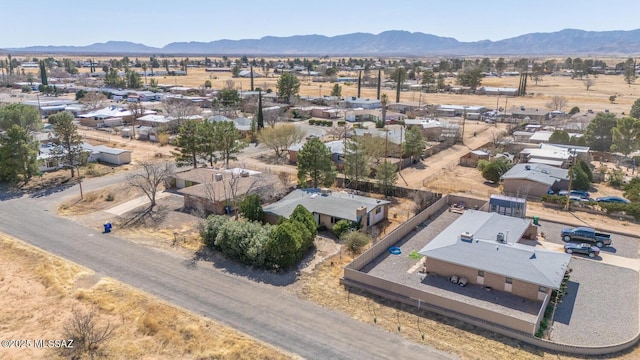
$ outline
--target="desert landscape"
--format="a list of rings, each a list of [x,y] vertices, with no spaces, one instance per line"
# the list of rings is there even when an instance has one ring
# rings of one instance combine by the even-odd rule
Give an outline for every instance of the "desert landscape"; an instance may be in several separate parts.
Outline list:
[[[18,303],[20,307],[3,315],[3,333],[6,338],[60,338],[73,312],[93,311],[100,326],[114,326],[113,335],[99,349],[109,358],[172,359],[283,359],[297,356],[257,340],[212,320],[172,305],[113,279],[37,249],[7,235],[1,235],[0,256],[6,260],[0,267],[0,287],[5,295],[0,303],[6,308]],[[351,291],[340,285],[343,269],[355,256],[343,248],[337,239],[316,239],[317,252],[313,254],[312,267],[292,270],[301,272],[295,281],[281,289],[327,308],[339,311],[362,322],[371,323],[410,340],[465,359],[517,358],[522,359],[573,359],[577,357],[545,351],[497,334],[489,334],[471,325],[389,301],[360,291]],[[588,111],[627,114],[640,95],[637,84],[626,84],[621,74],[592,76],[593,83],[587,90],[583,79],[547,75],[536,85],[530,80],[526,96],[516,97],[401,91],[401,103],[473,105],[502,109],[514,106],[548,109],[552,97],[566,97],[565,113],[577,105],[583,113]],[[501,193],[499,186],[484,182],[477,169],[457,166],[459,157],[490,142],[500,133],[507,131],[510,125],[468,121],[462,142],[403,170],[395,185],[441,193],[454,193],[479,198]],[[117,224],[113,235],[154,248],[189,256],[201,251],[200,220],[193,214],[179,212],[181,204],[173,197],[160,200],[160,208],[170,215],[131,228],[119,227],[121,219],[115,217],[107,218]],[[79,133],[90,143],[132,150],[132,164],[116,167],[97,164],[83,169],[86,181],[103,176],[125,174],[148,160],[172,160],[176,147],[128,138],[94,129],[82,128]],[[66,196],[56,207],[57,214],[92,229],[100,228],[107,217],[106,210],[144,195],[129,188],[117,185],[84,194],[83,200],[76,195]],[[143,80],[204,90],[204,81],[210,81],[213,90],[232,86],[242,92],[250,89],[250,79],[233,77],[230,72],[210,73],[203,68],[190,68],[186,76],[146,76]],[[567,212],[545,208],[542,204],[530,203],[527,216],[550,218],[577,226],[587,223],[600,225],[601,230],[638,234],[640,225],[600,215]],[[265,163],[259,154],[269,151],[261,148],[254,153],[241,154],[230,165],[235,166],[288,173],[294,179],[297,168],[286,164]],[[412,200],[398,199],[390,213],[386,234],[415,214]],[[39,358],[66,358],[68,354],[46,350],[11,349],[2,353],[2,357],[10,359]],[[300,96],[329,95],[334,83],[306,80],[301,77]],[[503,87],[518,87],[519,76],[496,76],[482,78],[482,86]],[[46,173],[30,186],[51,186],[69,181],[68,173]],[[35,99],[36,95],[3,88],[0,92],[0,102],[14,102]],[[255,80],[255,86],[275,91],[278,75],[270,73]],[[596,194],[621,196],[623,191],[602,183],[593,185]],[[629,350],[602,358],[634,359],[640,356],[638,345]],[[357,84],[342,84],[342,96],[357,96]],[[364,98],[376,98],[376,88],[363,87],[360,94]],[[339,72],[339,76],[357,77],[358,72]],[[383,88],[382,92],[393,98],[396,90]],[[42,304],[61,311],[41,311]],[[280,276],[251,269],[261,276]],[[606,58],[613,64],[625,59]],[[455,78],[447,78],[447,84],[455,85]],[[75,95],[69,94],[60,98],[73,99]],[[614,169],[618,164],[604,164]]]

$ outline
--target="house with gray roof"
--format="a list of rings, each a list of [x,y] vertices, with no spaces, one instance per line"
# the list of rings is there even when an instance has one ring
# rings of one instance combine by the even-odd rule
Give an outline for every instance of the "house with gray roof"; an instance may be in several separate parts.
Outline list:
[[[504,194],[513,195],[520,197],[535,197],[539,198],[551,191],[556,192],[560,190],[565,190],[568,188],[569,176],[568,170],[544,164],[528,163],[521,163],[513,166],[511,169],[501,176]]]
[[[349,192],[334,192],[324,189],[306,188],[308,189],[296,189],[278,202],[264,206],[265,221],[276,224],[281,217],[288,218],[298,205],[302,205],[313,214],[316,221],[320,226],[325,225],[329,230],[339,221],[343,219],[361,223],[363,230],[387,218],[389,201],[362,196]]]
[[[562,252],[545,249],[520,243],[521,239],[534,239],[537,235],[537,228],[525,219],[480,211],[468,210],[418,252],[425,257],[426,272],[445,276],[467,277],[469,283],[484,286],[494,290],[507,292],[534,301],[544,301],[551,293],[552,289],[559,289],[568,266],[571,256]]]

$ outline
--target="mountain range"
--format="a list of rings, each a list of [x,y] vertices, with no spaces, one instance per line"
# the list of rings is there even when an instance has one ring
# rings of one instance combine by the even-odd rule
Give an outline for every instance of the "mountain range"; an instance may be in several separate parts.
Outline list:
[[[347,55],[366,56],[497,55],[623,55],[640,53],[640,29],[625,31],[588,31],[572,29],[567,29],[549,33],[532,33],[497,41],[462,42],[450,37],[442,37],[426,33],[391,30],[379,34],[355,33],[330,37],[319,35],[300,35],[285,37],[266,36],[259,39],[229,40],[219,40],[208,42],[173,42],[159,48],[126,41],[112,41],[84,46],[34,46],[19,48],[0,49],[0,52],[23,53],[106,54],[133,54],[216,55],[291,55],[342,56]]]

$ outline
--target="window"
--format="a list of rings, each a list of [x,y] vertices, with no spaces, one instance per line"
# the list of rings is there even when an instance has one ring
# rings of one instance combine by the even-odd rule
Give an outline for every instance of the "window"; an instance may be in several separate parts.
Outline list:
[[[336,217],[333,217],[332,215],[331,219],[331,223],[333,224],[337,223],[340,219]]]
[[[480,270],[479,269],[477,276],[482,277],[486,276],[485,275],[485,272]]]
[[[548,288],[543,286],[539,286],[539,292],[546,293],[547,293],[548,289]]]
[[[375,213],[376,215],[381,213],[382,211],[382,207],[380,206],[381,207],[377,207],[375,211]]]
[[[512,284],[512,278],[507,277],[506,279],[505,277],[505,283],[508,284]]]

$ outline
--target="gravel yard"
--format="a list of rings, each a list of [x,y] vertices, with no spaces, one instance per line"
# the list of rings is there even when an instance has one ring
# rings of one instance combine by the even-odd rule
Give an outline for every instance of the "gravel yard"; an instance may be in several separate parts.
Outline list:
[[[612,234],[613,246],[601,248],[603,253],[608,253],[623,257],[634,259],[638,259],[638,239],[628,236],[617,234]],[[546,219],[540,219],[540,226],[537,233],[544,233],[546,241],[560,244],[564,244],[560,236],[562,229],[569,226],[553,222],[543,221]]]
[[[569,266],[573,269],[568,286],[568,293],[556,310],[555,319],[551,334],[551,340],[556,342],[577,345],[597,346],[615,344],[632,338],[638,331],[638,313],[639,309],[638,292],[639,277],[637,272],[631,270],[579,258],[573,257]]]

